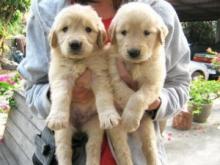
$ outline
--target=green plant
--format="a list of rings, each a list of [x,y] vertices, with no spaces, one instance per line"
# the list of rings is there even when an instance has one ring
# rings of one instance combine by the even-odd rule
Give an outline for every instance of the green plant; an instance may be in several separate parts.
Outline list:
[[[202,21],[198,21],[194,22],[183,22],[182,24],[184,32],[187,38],[190,43],[194,43],[208,45],[213,45],[215,43],[216,29],[217,24],[216,21],[206,21],[200,22]]]
[[[1,0],[0,16],[3,21],[7,22],[11,22],[15,21],[17,17],[16,12],[18,10],[22,12],[27,10],[29,8],[30,4],[30,0]]]
[[[220,83],[219,81],[211,80],[206,80],[202,78],[198,78],[198,79],[192,81],[190,87],[190,93],[189,91],[190,97],[189,104],[195,107],[192,112],[193,114],[197,114],[201,112],[202,108],[201,109],[202,105],[207,104],[212,104],[214,100],[220,96]]]
[[[24,30],[25,29],[23,23],[23,13],[27,11],[30,5],[30,0],[1,0],[0,17],[0,56],[2,56],[4,52],[8,50],[9,49],[5,44],[5,40],[13,35],[22,33]]]
[[[8,112],[11,108],[15,106],[15,101],[13,96],[14,94],[14,90],[20,87],[20,81],[21,79],[18,73],[14,75],[0,75],[0,111],[1,113]]]

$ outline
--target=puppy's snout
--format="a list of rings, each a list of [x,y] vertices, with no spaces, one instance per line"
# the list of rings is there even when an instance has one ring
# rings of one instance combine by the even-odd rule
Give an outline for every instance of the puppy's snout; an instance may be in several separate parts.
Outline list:
[[[136,58],[140,56],[140,50],[135,48],[131,48],[133,49],[130,49],[127,51],[128,55],[132,58]]]
[[[77,52],[81,50],[82,46],[82,42],[77,40],[73,40],[75,41],[71,41],[69,44],[69,48],[70,46],[71,50]]]

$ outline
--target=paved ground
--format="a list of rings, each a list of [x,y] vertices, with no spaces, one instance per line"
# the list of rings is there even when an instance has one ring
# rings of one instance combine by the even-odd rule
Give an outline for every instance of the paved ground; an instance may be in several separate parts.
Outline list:
[[[187,131],[182,131],[171,128],[171,124],[172,120],[168,120],[168,125],[164,133],[165,144],[168,156],[169,165],[220,165],[220,102],[217,101],[209,118],[207,123],[201,124],[194,123],[191,129]]]

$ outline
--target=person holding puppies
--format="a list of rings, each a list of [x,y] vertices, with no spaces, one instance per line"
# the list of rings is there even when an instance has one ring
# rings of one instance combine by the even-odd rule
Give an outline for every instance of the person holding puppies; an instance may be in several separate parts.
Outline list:
[[[107,29],[119,6],[130,1],[128,0],[76,0],[72,1],[68,0],[41,0],[32,2],[31,13],[28,23],[27,30],[27,54],[25,59],[19,65],[18,70],[26,81],[25,87],[26,93],[26,100],[33,113],[42,118],[46,118],[50,110],[50,93],[48,81],[48,72],[50,57],[50,52],[48,38],[49,31],[58,12],[65,7],[74,3],[87,4],[92,6],[97,12],[105,24]],[[188,88],[190,79],[188,69],[190,57],[190,53],[187,41],[182,30],[179,20],[172,6],[164,0],[138,0],[144,3],[150,4],[153,9],[160,15],[168,28],[168,34],[165,41],[166,69],[166,75],[164,88],[163,88],[159,98],[154,101],[146,110],[146,112],[150,113],[154,122],[155,130],[157,137],[158,148],[160,163],[163,165],[167,164],[166,156],[160,132],[159,121],[172,116],[184,105],[187,100],[188,94]],[[76,85],[72,92],[72,101],[80,103],[86,103],[94,97],[92,91],[85,88],[90,83],[92,78],[90,70],[86,70],[81,77],[77,80]],[[142,165],[146,164],[141,150],[140,141],[131,135],[128,138],[128,142],[132,152],[132,156],[133,164],[138,165]],[[111,165],[116,164],[114,157],[114,152],[110,144],[105,137],[102,147],[100,164]],[[118,61],[117,66],[120,76],[128,85],[135,90],[135,84],[125,68],[122,62]],[[78,161],[74,160],[73,163]]]

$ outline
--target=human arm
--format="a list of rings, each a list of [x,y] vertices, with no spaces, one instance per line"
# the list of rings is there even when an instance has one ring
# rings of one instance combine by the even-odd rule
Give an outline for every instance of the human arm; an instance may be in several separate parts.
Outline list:
[[[51,25],[53,21],[53,17],[58,10],[57,4],[51,2],[49,12],[48,10],[49,4],[48,6],[49,1],[41,0],[43,1],[33,1],[30,10],[30,15],[27,26],[27,31],[26,40],[27,44],[26,49],[26,58],[19,64],[18,69],[19,72],[25,80],[25,93],[27,105],[29,106],[33,113],[39,117],[44,118],[48,115],[50,107],[50,102],[48,98],[49,93],[48,74],[48,70],[50,58],[50,53],[48,41],[48,37],[47,36]],[[59,6],[62,6],[60,2]]]

